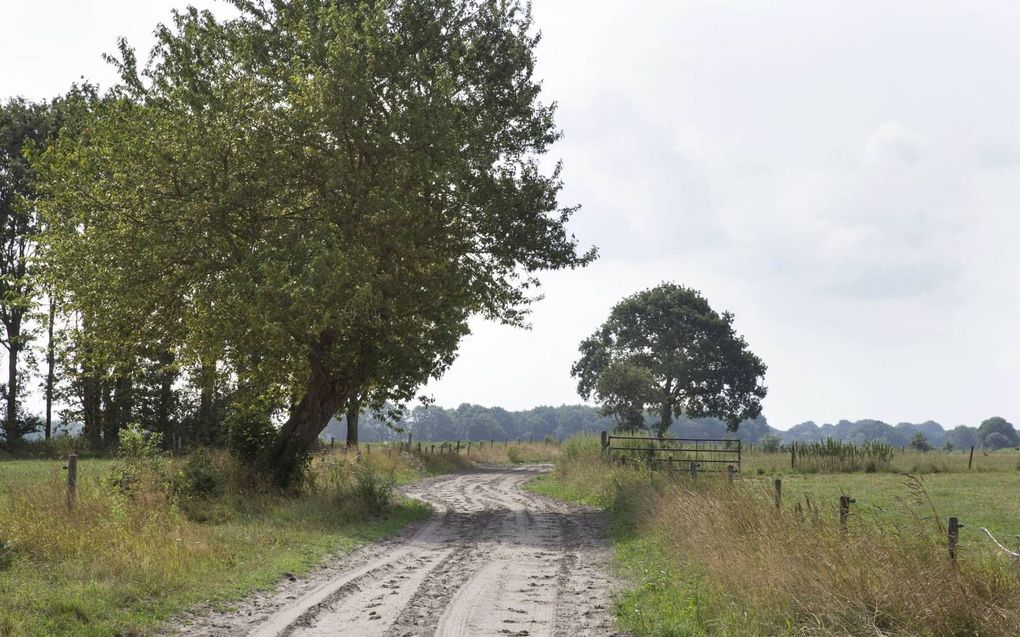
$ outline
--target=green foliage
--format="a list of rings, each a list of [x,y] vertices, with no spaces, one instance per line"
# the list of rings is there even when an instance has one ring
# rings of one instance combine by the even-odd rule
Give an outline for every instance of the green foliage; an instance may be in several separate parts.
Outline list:
[[[137,423],[119,430],[119,444],[117,452],[118,461],[113,464],[106,479],[106,483],[126,494],[154,489],[161,490],[169,483],[166,460],[161,448],[162,442],[162,434],[144,431]]]
[[[998,450],[1012,446],[1012,441],[1007,436],[1002,433],[997,431],[994,431],[983,437],[982,446],[985,448],[992,450]]]
[[[895,455],[895,448],[887,443],[879,441],[869,441],[859,444],[834,440],[830,438],[822,442],[796,444],[796,469],[803,472],[820,472],[827,473],[865,471],[874,472],[888,468]]]
[[[1013,425],[1001,417],[994,417],[984,420],[976,431],[976,445],[992,449],[997,449],[1009,446],[1015,447],[1020,445],[1020,439]]]
[[[187,498],[207,498],[219,496],[223,494],[227,484],[227,477],[222,470],[218,468],[211,453],[206,448],[199,448],[190,453],[182,468],[176,474],[172,485],[175,493]]]
[[[781,446],[781,441],[778,435],[770,434],[761,438],[757,445],[760,450],[767,453],[779,453]]]
[[[766,389],[761,382],[767,368],[734,330],[732,313],[716,313],[696,290],[669,283],[626,297],[617,304],[599,330],[580,344],[581,357],[572,367],[572,375],[578,379],[578,392],[586,398],[594,397],[611,410],[622,411],[628,420],[636,420],[636,414],[656,406],[660,412],[658,430],[660,437],[668,430],[675,414],[697,417],[713,416],[725,420],[731,430],[735,430],[741,421],[758,417]]]
[[[276,430],[273,426],[269,416],[264,409],[249,405],[241,404],[229,411],[223,422],[227,448],[240,459],[246,462],[252,463],[258,459],[276,434]]]
[[[613,361],[601,372],[596,382],[595,393],[602,400],[601,415],[614,417],[617,430],[629,430],[640,429],[645,426],[644,413],[647,405],[654,404],[659,395],[655,378],[650,371],[642,367],[622,361]]]
[[[390,505],[395,492],[396,482],[393,474],[382,471],[368,463],[359,463],[354,471],[355,483],[353,493],[364,510],[375,515],[379,515]]]
[[[923,433],[918,432],[913,435],[910,446],[917,451],[926,452],[932,450],[932,445],[927,440]]]
[[[157,29],[157,43],[144,70],[126,43],[116,60],[122,83],[87,108],[87,125],[65,132],[36,163],[45,184],[43,257],[51,266],[53,282],[80,314],[91,319],[89,356],[97,362],[130,361],[140,345],[162,343],[183,368],[215,359],[223,373],[243,380],[248,395],[265,398],[289,418],[265,461],[280,481],[294,480],[296,461],[347,399],[363,392],[399,401],[412,397],[421,383],[447,369],[473,314],[522,325],[541,270],[582,266],[593,259],[565,229],[574,209],[559,205],[559,170],[544,171],[542,159],[559,135],[534,75],[536,38],[529,10],[519,1],[457,0],[373,3],[321,1],[259,4],[237,1],[238,17],[222,22],[193,8],[176,14],[172,24]]]

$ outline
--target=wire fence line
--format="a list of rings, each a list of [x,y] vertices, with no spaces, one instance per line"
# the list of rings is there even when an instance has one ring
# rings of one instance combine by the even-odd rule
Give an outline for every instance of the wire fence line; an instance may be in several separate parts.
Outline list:
[[[993,543],[995,543],[1001,551],[1010,556],[1015,562],[1020,562],[1020,553],[1009,549],[996,539],[988,529],[984,527],[979,527],[979,529],[985,533]],[[1016,537],[1020,538],[1020,536]]]

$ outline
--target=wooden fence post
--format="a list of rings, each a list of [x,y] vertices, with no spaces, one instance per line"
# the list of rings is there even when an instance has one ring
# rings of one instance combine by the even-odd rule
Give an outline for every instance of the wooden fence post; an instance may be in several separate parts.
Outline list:
[[[727,465],[728,480],[731,484],[734,480],[735,472],[735,467],[732,465]]]
[[[461,446],[461,443],[458,438],[456,445],[456,452],[459,454]]]
[[[407,444],[407,448],[409,452],[411,451],[412,439],[412,434],[410,431],[408,434]]]
[[[69,510],[74,509],[76,495],[77,473],[77,454],[69,454],[67,462],[67,482],[66,505]]]
[[[692,478],[696,478],[697,476],[697,463],[692,461],[691,463],[690,461],[690,471]]]
[[[782,492],[782,479],[774,479],[774,494],[775,506],[777,510],[781,510]]]
[[[366,443],[366,455],[370,455],[370,453],[371,449],[370,444]]]
[[[607,450],[609,444],[608,435],[607,431],[601,431],[601,447],[603,451]]]
[[[796,441],[791,444],[791,469],[795,468],[796,464]]]
[[[471,441],[469,440],[467,444],[466,455],[469,455],[470,453]]]
[[[330,441],[330,447],[333,448],[335,444],[335,437],[331,436]]]
[[[842,529],[846,528],[847,520],[849,516],[850,505],[856,501],[845,494],[844,496],[840,496],[839,505],[839,509],[840,525]]]
[[[965,525],[959,524],[958,518],[954,517],[948,518],[947,543],[949,556],[952,561],[956,561],[958,542],[959,544],[959,529]]]
[[[972,467],[974,452],[974,446],[972,446],[970,450],[970,452],[968,464],[968,469],[969,471]]]

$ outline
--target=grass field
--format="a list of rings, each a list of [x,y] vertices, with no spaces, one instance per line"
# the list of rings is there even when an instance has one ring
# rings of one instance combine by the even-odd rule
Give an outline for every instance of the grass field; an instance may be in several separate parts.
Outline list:
[[[789,455],[752,453],[745,456],[744,475],[730,485],[724,476],[670,476],[638,467],[622,467],[602,459],[597,439],[580,437],[564,444],[556,472],[533,482],[530,487],[540,493],[602,507],[612,515],[616,557],[622,573],[634,583],[615,605],[620,627],[638,636],[709,635],[981,636],[998,637],[1020,634],[1020,570],[977,529],[983,525],[1013,547],[1020,528],[1020,505],[1013,496],[1020,484],[1016,451],[975,456],[975,469],[966,471],[966,454],[898,453],[887,470],[873,473],[803,473],[789,469]],[[945,541],[944,520],[952,514],[964,522],[957,564],[949,562]],[[839,527],[837,504],[842,493],[856,499],[846,530]],[[783,510],[775,511],[773,479],[783,480]],[[917,472],[912,478],[897,472],[897,468]]]

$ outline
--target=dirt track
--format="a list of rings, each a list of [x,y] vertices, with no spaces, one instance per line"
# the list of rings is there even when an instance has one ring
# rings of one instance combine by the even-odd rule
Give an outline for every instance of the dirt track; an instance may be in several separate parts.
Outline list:
[[[438,511],[428,522],[399,538],[367,546],[320,570],[308,579],[286,583],[275,593],[255,597],[234,612],[192,618],[195,623],[180,629],[179,635],[214,637],[350,636],[367,637],[581,636],[604,637],[615,634],[609,610],[610,583],[603,570],[607,552],[603,537],[605,521],[599,512],[522,492],[521,485],[543,468],[534,467],[519,469],[490,469],[432,479],[406,489],[407,495],[430,503]]]

